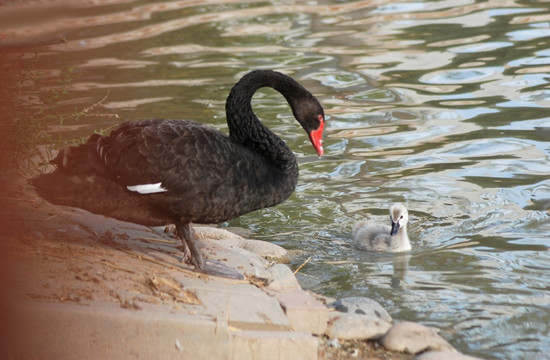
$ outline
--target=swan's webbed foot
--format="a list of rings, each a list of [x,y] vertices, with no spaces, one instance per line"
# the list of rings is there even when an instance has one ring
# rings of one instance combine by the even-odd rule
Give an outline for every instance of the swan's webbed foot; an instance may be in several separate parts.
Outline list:
[[[242,280],[245,277],[241,273],[225,265],[218,261],[214,260],[205,260],[205,264],[203,268],[199,270],[203,273],[210,275],[226,278]]]
[[[216,276],[233,279],[244,279],[243,275],[237,271],[228,267],[217,261],[213,260],[205,260],[198,248],[193,232],[189,224],[183,224],[180,222],[175,222],[176,228],[182,242],[184,249],[184,257],[189,258],[191,263],[195,266],[197,270],[204,274]]]

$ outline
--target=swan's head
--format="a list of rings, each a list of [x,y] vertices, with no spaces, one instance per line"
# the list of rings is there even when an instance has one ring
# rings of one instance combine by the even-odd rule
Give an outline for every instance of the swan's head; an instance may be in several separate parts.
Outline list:
[[[401,228],[405,226],[408,221],[408,211],[403,205],[399,204],[395,204],[390,207],[390,211],[391,229],[390,234],[391,236],[396,235]]]
[[[235,85],[230,94],[229,102],[233,95],[239,91],[246,91],[251,96],[259,88],[265,86],[269,86],[280,92],[285,98],[289,104],[296,119],[301,125],[308,135],[312,144],[319,156],[323,156],[322,138],[325,121],[325,116],[323,108],[317,98],[295,80],[288,76],[278,72],[269,70],[256,70],[247,74]]]
[[[325,116],[323,108],[317,99],[310,93],[304,89],[304,91],[298,93],[291,103],[292,110],[296,119],[302,126],[308,135],[312,144],[319,156],[322,156],[324,152],[322,145],[322,139],[325,122]]]

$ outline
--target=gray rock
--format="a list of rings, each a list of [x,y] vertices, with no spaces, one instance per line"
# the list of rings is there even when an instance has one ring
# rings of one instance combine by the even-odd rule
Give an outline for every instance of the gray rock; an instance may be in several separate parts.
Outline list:
[[[431,350],[439,350],[443,351],[456,352],[456,350],[433,329],[417,323],[409,322],[403,322],[393,326],[380,341],[381,345],[388,350],[393,351],[404,352],[412,354],[417,354],[424,351]]]
[[[374,316],[352,313],[347,313],[333,312],[329,314],[330,319],[328,323],[326,334],[331,338],[337,338],[343,340],[351,340],[355,339],[359,340],[370,339],[374,340],[378,339],[386,333],[391,327],[390,323]]]
[[[283,264],[275,264],[267,269],[269,282],[268,288],[273,290],[290,289],[302,289],[293,273],[289,267]]]
[[[245,228],[239,227],[227,227],[224,229],[239,236],[243,238],[245,238],[249,239],[253,233],[251,230]]]
[[[194,225],[193,228],[196,239],[203,239],[222,240],[229,239],[242,239],[242,237],[236,234],[223,229],[207,226],[198,226]]]
[[[327,306],[329,306],[340,312],[353,314],[366,315],[371,317],[380,319],[386,322],[391,323],[392,319],[388,312],[377,302],[369,298],[363,297],[349,297],[347,298],[343,298],[332,303]]]
[[[283,258],[287,256],[287,251],[283,248],[275,244],[269,242],[257,240],[248,239],[244,239],[239,242],[239,247],[252,252],[265,258],[272,259],[276,259]]]
[[[448,351],[430,351],[421,354],[417,356],[415,356],[413,360],[481,360],[481,359],[465,355],[460,353]]]
[[[215,240],[203,239],[200,244],[201,250],[208,259],[216,260],[227,266],[248,276],[254,276],[260,278],[270,278],[270,272],[266,269],[269,265],[269,262],[260,256],[236,246],[230,244],[228,240]],[[161,254],[156,255],[161,257]]]
[[[219,240],[224,246],[237,247],[244,249],[266,258],[278,260],[287,258],[287,251],[283,248],[275,244],[264,241],[248,239],[245,239],[236,234],[223,229],[206,226],[193,226],[195,233],[195,237],[200,240],[208,239],[211,240]]]

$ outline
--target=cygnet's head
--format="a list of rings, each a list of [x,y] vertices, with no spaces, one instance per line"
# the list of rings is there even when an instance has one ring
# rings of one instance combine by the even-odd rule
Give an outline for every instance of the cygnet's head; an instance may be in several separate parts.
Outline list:
[[[405,227],[408,220],[408,212],[406,208],[401,204],[395,204],[390,207],[390,211],[391,229],[390,234],[391,236],[396,235],[401,228]]]

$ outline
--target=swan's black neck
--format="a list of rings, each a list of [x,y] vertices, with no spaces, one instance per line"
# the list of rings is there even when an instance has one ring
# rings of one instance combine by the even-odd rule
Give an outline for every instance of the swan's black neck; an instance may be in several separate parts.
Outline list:
[[[312,95],[290,77],[277,72],[266,70],[257,70],[247,74],[233,87],[226,101],[226,113],[231,139],[261,155],[272,164],[285,169],[293,168],[297,169],[296,159],[290,148],[276,135],[260,122],[252,110],[251,101],[253,95],[260,87],[272,87],[283,95],[291,107],[294,114],[300,100]]]

